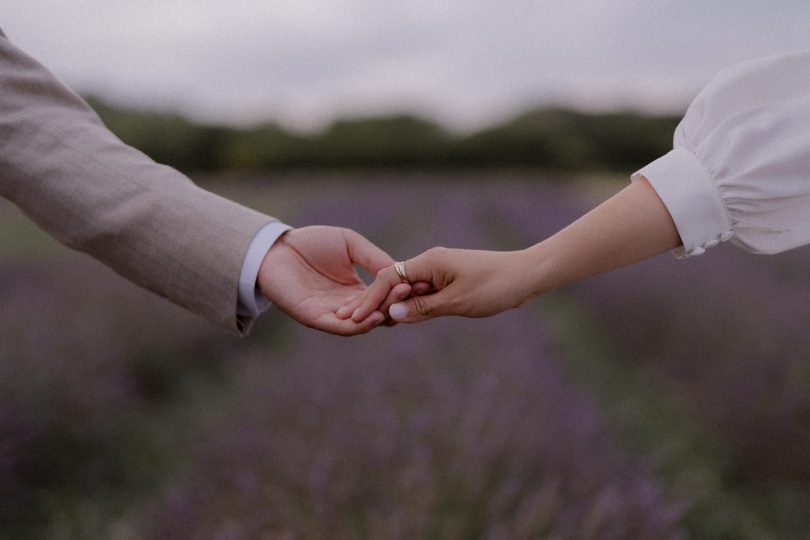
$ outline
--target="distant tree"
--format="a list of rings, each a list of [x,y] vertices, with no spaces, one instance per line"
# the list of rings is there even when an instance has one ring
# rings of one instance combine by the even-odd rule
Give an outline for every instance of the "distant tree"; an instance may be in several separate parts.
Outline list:
[[[236,130],[223,146],[223,159],[225,168],[241,170],[257,170],[306,165],[310,160],[312,142],[308,138],[292,133],[273,123],[267,123],[241,130]]]
[[[621,170],[640,166],[671,149],[672,133],[677,123],[676,117],[647,117],[634,113],[589,114],[562,109],[550,108],[528,111],[500,125],[485,129],[460,141],[457,147],[457,160],[478,166],[497,165],[525,166],[569,170]]]
[[[629,171],[669,151],[678,117],[651,117],[632,112],[592,114],[557,108],[534,109],[468,136],[449,132],[437,123],[411,115],[340,119],[319,133],[308,135],[292,132],[275,123],[263,123],[247,129],[197,124],[178,114],[135,110],[111,106],[92,96],[89,101],[112,131],[125,142],[143,151],[157,161],[185,170],[256,170],[303,167],[525,167],[561,170],[596,170]]]
[[[90,97],[88,101],[109,128],[124,142],[139,149],[157,161],[184,170],[215,170],[224,167],[222,152],[225,142],[233,136],[234,129],[217,126],[204,126],[196,124],[177,114],[172,113],[144,111],[111,106],[96,98]]]
[[[401,167],[435,165],[445,161],[451,136],[437,124],[417,117],[406,115],[360,118],[339,120],[313,139],[311,158],[313,162],[333,166],[380,166]]]

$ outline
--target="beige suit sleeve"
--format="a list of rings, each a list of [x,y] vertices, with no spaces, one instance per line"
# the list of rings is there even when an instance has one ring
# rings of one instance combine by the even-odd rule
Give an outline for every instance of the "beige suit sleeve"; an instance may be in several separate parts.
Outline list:
[[[0,36],[0,196],[9,199],[42,228],[68,246],[90,254],[130,280],[233,332],[247,333],[251,320],[237,317],[238,280],[246,251],[257,230],[274,219],[199,188],[179,172],[161,165],[115,138],[83,100],[63,85],[41,65]]]

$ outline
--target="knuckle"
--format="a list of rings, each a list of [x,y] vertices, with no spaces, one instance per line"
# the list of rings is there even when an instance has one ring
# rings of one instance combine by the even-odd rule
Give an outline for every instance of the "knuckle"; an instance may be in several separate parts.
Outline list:
[[[345,238],[354,244],[358,244],[365,240],[365,237],[356,231],[352,229],[344,228],[340,228],[341,231]]]
[[[413,298],[413,306],[416,313],[421,317],[430,315],[430,307],[423,297],[418,296]]]
[[[429,261],[435,261],[443,259],[447,254],[448,248],[441,246],[438,246],[431,248],[425,252],[425,255]]]
[[[467,302],[461,297],[457,296],[449,299],[446,303],[446,308],[450,313],[457,314],[461,315],[467,313]]]

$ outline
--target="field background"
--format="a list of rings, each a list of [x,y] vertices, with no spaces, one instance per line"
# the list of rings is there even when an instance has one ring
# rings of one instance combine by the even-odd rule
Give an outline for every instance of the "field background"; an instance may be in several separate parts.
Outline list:
[[[237,339],[130,284],[101,265],[50,240],[7,203],[0,203],[0,538],[806,538],[810,503],[810,347],[805,326],[810,317],[810,252],[807,248],[774,257],[756,257],[722,245],[703,256],[679,262],[668,255],[552,293],[524,307],[487,320],[444,319],[417,326],[399,326],[346,340],[302,328],[273,310],[260,319],[249,339]],[[438,245],[509,250],[542,240],[623,185],[624,175],[585,176],[532,172],[378,172],[346,171],[200,175],[196,179],[206,187],[298,226],[316,223],[353,227],[401,259]]]

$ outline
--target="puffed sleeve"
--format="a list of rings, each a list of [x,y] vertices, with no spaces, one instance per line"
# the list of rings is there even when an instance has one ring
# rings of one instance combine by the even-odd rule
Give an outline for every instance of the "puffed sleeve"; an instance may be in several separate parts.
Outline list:
[[[647,178],[671,214],[683,243],[674,253],[678,258],[702,254],[706,249],[728,240],[749,252],[773,254],[810,243],[810,53],[796,53],[750,61],[724,70],[696,97],[675,132],[673,150],[635,173],[632,179]]]

